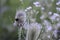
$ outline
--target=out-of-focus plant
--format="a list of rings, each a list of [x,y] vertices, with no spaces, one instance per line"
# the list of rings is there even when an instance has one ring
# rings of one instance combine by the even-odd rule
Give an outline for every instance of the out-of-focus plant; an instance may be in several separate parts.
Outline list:
[[[3,12],[1,13],[2,16],[0,17],[1,20],[0,21],[1,21],[0,26],[7,28],[8,30],[12,31],[14,29],[14,27],[12,28],[12,25],[14,20],[14,17],[16,12],[16,10],[18,11],[17,9],[18,9],[20,10],[23,9],[25,13],[26,12],[26,22],[25,23],[27,23],[24,25],[26,28],[25,29],[28,29],[29,27],[33,28],[33,26],[37,26],[41,28],[39,31],[41,32],[39,33],[38,40],[55,40],[55,38],[57,38],[56,31],[58,27],[60,26],[60,0],[6,0],[6,3],[5,2],[4,3],[2,2],[1,6],[2,6],[2,8],[6,8],[5,6],[7,6],[8,8],[7,8],[7,12],[6,9],[3,10]],[[19,35],[18,36],[21,34],[21,37],[18,38],[21,38],[21,40],[25,40],[26,39],[26,34],[24,29],[21,30],[19,29]],[[41,24],[42,25],[42,27],[38,26],[38,24]],[[10,29],[8,29],[9,27]],[[53,37],[53,35],[55,36]],[[27,26],[29,26],[27,27]],[[4,4],[5,3],[5,4]],[[3,4],[3,5],[2,4]],[[35,25],[36,24],[36,25]],[[34,29],[33,29],[34,30]],[[20,32],[21,32],[21,33]],[[33,38],[32,38],[33,39]],[[14,40],[14,39],[13,40]],[[36,40],[36,39],[35,40]]]
[[[29,1],[26,0],[28,3],[25,2],[24,0],[20,0],[22,4],[23,7],[26,7],[24,8],[25,9],[26,15],[27,17],[26,17],[27,19],[26,19],[27,21],[26,21],[28,23],[29,26],[28,27],[30,27],[30,24],[37,22],[37,23],[42,25],[42,28],[40,29],[41,31],[40,31],[40,34],[39,33],[38,40],[54,40],[54,37],[57,38],[57,36],[55,36],[55,33],[57,35],[56,32],[54,32],[56,30],[56,28],[58,28],[57,24],[59,23],[60,26],[60,22],[59,22],[60,21],[60,12],[59,12],[59,8],[57,8],[57,6],[59,7],[60,3],[58,2],[59,0],[34,0],[34,1],[31,1],[29,0]],[[25,39],[28,40],[28,37]],[[29,39],[29,40],[32,40],[33,39],[34,40],[33,38],[32,39]],[[31,35],[30,37],[32,37]],[[33,25],[32,28],[33,28]],[[25,5],[25,4],[27,4]],[[54,37],[53,36],[54,35]],[[34,29],[33,29],[34,30]],[[32,32],[31,32],[32,33]],[[36,40],[36,39],[35,39]]]

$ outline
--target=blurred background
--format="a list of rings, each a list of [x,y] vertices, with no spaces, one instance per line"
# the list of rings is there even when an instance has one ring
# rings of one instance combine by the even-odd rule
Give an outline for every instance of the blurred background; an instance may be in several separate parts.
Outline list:
[[[17,40],[18,39],[17,32],[17,28],[13,27],[13,22],[15,17],[16,11],[16,10],[20,5],[20,4],[19,0],[0,0],[0,40]]]
[[[36,7],[33,6],[33,2],[38,1],[41,2],[41,5],[42,5],[42,9],[41,9],[42,11],[40,11],[40,14],[38,14],[39,16],[37,16],[37,21],[38,23],[41,23],[41,19],[39,19],[40,18],[41,13],[43,13],[44,15],[47,16],[45,15],[46,13],[48,13],[50,10],[52,13],[58,13],[60,15],[60,4],[55,4],[60,1],[60,0],[0,0],[0,40],[18,40],[18,28],[13,26],[13,23],[15,19],[14,18],[15,18],[15,14],[16,14],[16,9],[20,8],[21,10],[22,8],[24,9],[30,6],[33,6],[34,8],[32,8],[36,10]],[[51,20],[49,18],[46,18],[48,21],[51,22]],[[45,7],[43,8],[43,7]],[[57,7],[57,8],[56,7]],[[44,9],[45,8],[45,9]],[[38,9],[39,10],[39,9]],[[44,14],[45,13],[45,14]],[[44,20],[44,19],[43,19]],[[54,22],[55,23],[55,22]],[[60,24],[59,25],[60,25]],[[54,27],[53,28],[54,28]]]

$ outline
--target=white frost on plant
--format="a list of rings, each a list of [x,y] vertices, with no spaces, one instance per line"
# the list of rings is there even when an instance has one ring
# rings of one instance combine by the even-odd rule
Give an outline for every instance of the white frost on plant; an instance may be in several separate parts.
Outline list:
[[[40,7],[40,5],[41,7],[40,2],[33,2],[33,3],[36,7]]]
[[[55,19],[60,16],[59,15],[58,13],[54,13],[51,17],[50,15],[50,18],[52,21],[57,20]]]
[[[42,27],[42,25],[35,22],[36,23],[32,23],[30,24],[31,28],[34,27],[38,28],[36,29],[41,29]]]
[[[44,20],[43,24],[45,25],[46,31],[47,32],[51,31],[52,29],[51,23],[46,20]]]
[[[52,27],[51,26],[47,26],[47,31],[51,31],[52,29]]]
[[[42,28],[41,24],[40,24],[36,22],[32,23],[31,24],[30,22],[29,27],[27,31],[26,40],[37,40],[40,34],[41,28]],[[32,39],[32,35],[34,35],[33,37]]]
[[[41,7],[42,12],[44,10],[46,9],[43,7]]]
[[[31,10],[33,8],[30,6],[26,8],[25,11]]]
[[[25,12],[21,10],[17,10],[15,17],[15,21],[13,25],[16,26],[20,26],[24,24],[26,20],[26,13]]]
[[[60,11],[60,7],[56,7],[56,10],[59,11]]]
[[[43,15],[39,17],[41,18],[39,19],[43,19],[42,20],[46,17]]]
[[[51,10],[49,13],[48,11],[48,15],[52,15],[52,14]]]
[[[56,4],[56,5],[60,5],[60,1],[59,0]]]
[[[59,16],[59,14],[58,13],[54,13],[55,16]]]
[[[50,38],[50,35],[46,36],[49,38]]]
[[[33,8],[31,6],[26,9],[29,10]]]
[[[27,29],[28,31],[29,25],[26,21],[23,27],[26,31]]]

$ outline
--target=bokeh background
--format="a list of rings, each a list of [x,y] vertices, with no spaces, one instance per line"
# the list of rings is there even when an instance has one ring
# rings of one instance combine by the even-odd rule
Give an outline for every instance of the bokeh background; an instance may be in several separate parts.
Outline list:
[[[16,11],[16,10],[20,5],[20,4],[19,0],[0,0],[0,40],[17,40],[18,39],[17,32],[17,28],[13,27],[13,22],[15,17]]]

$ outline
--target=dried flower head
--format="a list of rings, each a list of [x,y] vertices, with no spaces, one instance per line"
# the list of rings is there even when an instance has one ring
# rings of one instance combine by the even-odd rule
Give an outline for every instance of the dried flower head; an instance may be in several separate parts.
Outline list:
[[[19,10],[16,12],[15,19],[15,23],[13,23],[20,27],[20,26],[24,26],[23,25],[26,20],[26,13],[23,11]]]

